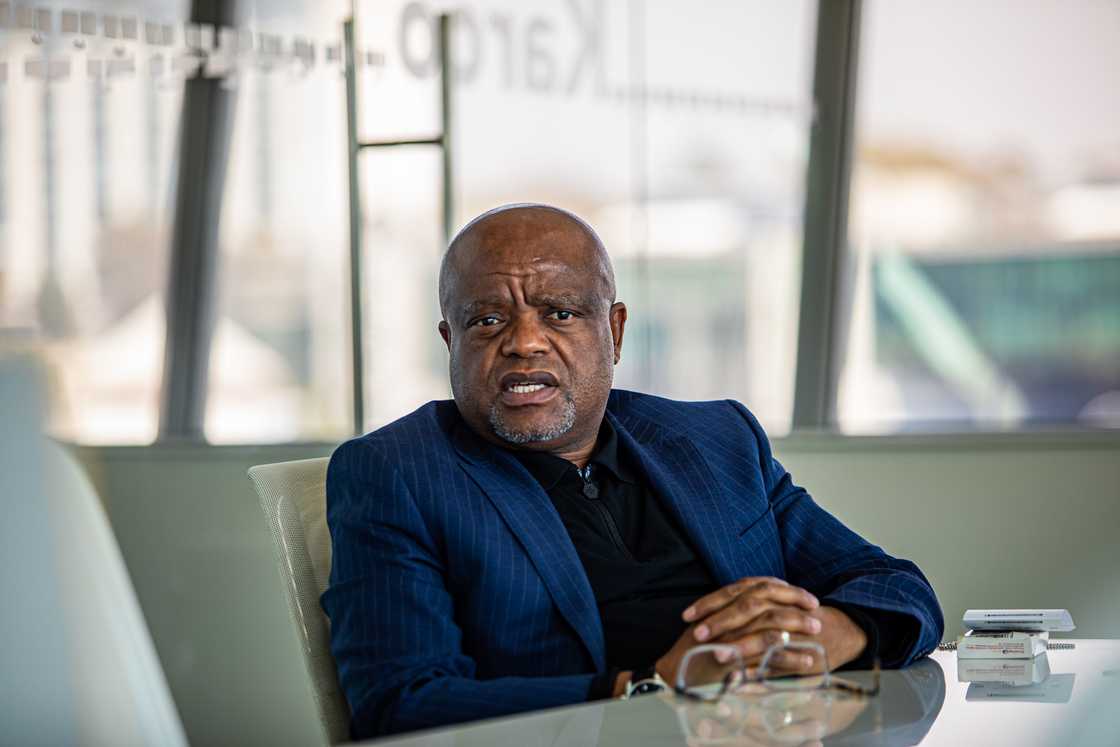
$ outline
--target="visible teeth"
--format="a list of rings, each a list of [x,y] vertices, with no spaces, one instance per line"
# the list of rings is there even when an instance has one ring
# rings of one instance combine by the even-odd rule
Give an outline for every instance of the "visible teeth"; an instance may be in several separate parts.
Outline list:
[[[521,393],[525,394],[541,390],[546,386],[543,384],[529,383],[530,384],[516,384],[509,387],[509,391],[516,393]]]

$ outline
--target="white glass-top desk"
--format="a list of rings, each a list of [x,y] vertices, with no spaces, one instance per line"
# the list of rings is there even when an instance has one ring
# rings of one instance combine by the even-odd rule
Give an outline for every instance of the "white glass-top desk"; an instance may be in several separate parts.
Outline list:
[[[388,746],[492,747],[498,745],[613,745],[797,745],[822,743],[826,745],[1020,745],[1120,745],[1120,640],[1076,640],[1074,650],[1054,650],[1029,663],[958,661],[954,652],[938,652],[904,671],[883,671],[880,695],[865,698],[825,692],[729,697],[714,705],[688,703],[670,694],[651,695],[627,701],[607,701],[419,733],[373,743]],[[844,673],[848,679],[870,678],[868,673]]]

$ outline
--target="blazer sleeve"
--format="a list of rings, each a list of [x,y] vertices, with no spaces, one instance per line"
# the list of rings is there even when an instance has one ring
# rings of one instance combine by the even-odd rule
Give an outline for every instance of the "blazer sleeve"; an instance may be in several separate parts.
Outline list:
[[[733,402],[734,406],[747,421],[757,440],[764,483],[779,531],[787,580],[812,592],[825,604],[832,603],[839,608],[854,606],[883,613],[876,618],[891,620],[895,641],[902,641],[903,645],[887,647],[893,653],[882,661],[887,668],[905,666],[933,651],[943,636],[944,620],[937,598],[928,580],[913,562],[893,557],[861,537],[816,503],[804,489],[794,484],[790,475],[773,456],[768,439],[754,416],[741,403]]]
[[[475,679],[476,663],[461,650],[462,634],[455,621],[454,597],[447,587],[444,563],[406,485],[377,446],[361,439],[346,443],[333,454],[327,473],[327,518],[332,540],[332,562],[329,587],[320,600],[331,624],[331,648],[350,709],[352,736],[357,739],[586,701],[594,674],[536,678],[506,677],[484,680]]]

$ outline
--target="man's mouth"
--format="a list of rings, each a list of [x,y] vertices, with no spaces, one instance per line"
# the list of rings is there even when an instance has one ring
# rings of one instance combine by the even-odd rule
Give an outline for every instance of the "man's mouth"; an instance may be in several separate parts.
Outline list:
[[[519,372],[507,374],[500,379],[501,401],[508,406],[516,407],[530,405],[542,404],[552,399],[558,390],[558,381],[551,373],[540,371],[533,372]]]
[[[544,389],[547,386],[543,384],[537,384],[527,383],[525,384],[516,384],[512,385],[505,390],[506,391],[522,394],[526,394]]]

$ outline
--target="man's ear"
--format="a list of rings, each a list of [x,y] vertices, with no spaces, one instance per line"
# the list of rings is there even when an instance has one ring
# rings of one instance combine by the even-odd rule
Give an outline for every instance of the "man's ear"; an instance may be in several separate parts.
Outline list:
[[[450,353],[450,348],[451,344],[450,339],[450,328],[446,321],[441,320],[438,324],[438,330]]]
[[[616,302],[611,307],[609,313],[609,320],[612,334],[614,351],[614,362],[617,366],[621,358],[621,353],[626,322],[628,314],[625,304],[621,302]]]

